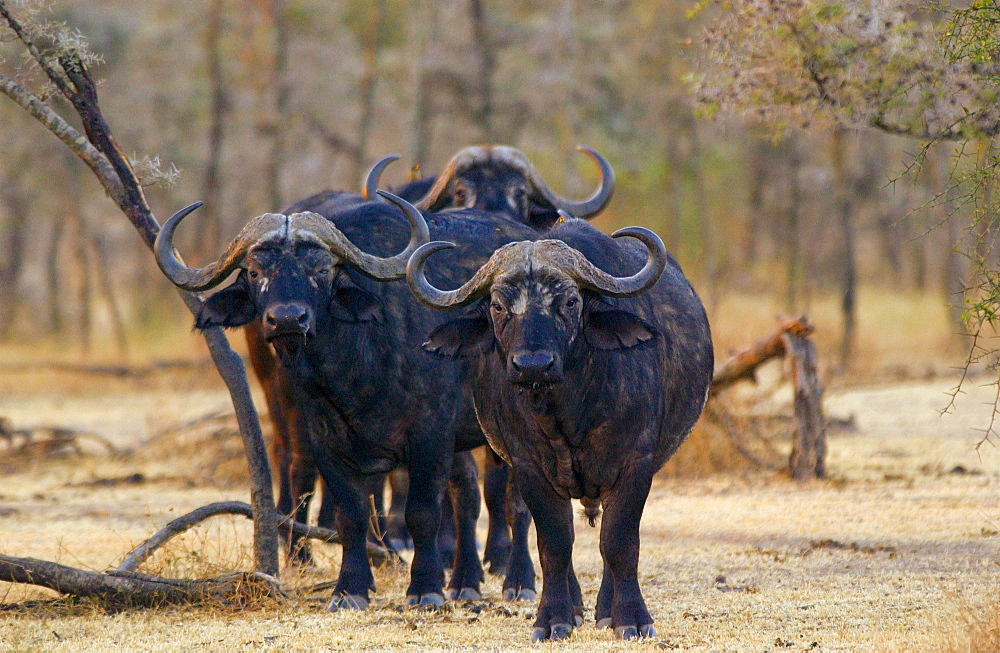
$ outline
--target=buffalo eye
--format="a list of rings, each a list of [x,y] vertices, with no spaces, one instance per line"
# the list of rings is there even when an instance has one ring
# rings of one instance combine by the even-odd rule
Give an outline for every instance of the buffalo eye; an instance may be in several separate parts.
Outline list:
[[[464,185],[460,183],[456,185],[454,192],[454,204],[459,207],[465,207],[468,197],[468,192]]]
[[[501,314],[505,311],[503,305],[496,301],[491,303],[491,308],[495,314]]]
[[[565,307],[568,309],[573,309],[578,305],[579,301],[577,297],[570,297],[565,303]]]
[[[258,278],[259,274],[256,270],[248,270],[248,275],[251,280],[255,280]]]
[[[330,273],[330,272],[329,268],[322,268],[318,270],[317,270],[315,274],[318,277],[322,278],[326,278]]]

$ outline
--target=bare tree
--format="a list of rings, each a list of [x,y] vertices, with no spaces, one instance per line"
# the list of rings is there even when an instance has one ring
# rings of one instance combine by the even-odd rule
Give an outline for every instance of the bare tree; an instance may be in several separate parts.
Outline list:
[[[96,85],[88,67],[94,60],[80,41],[63,40],[50,52],[43,52],[34,41],[28,29],[11,13],[6,0],[0,0],[0,16],[38,66],[57,93],[67,100],[81,120],[85,134],[81,134],[67,122],[44,100],[13,78],[0,73],[0,91],[33,117],[67,145],[94,173],[110,197],[132,223],[146,246],[151,249],[159,229],[131,163],[119,146],[100,110]],[[247,381],[243,361],[230,347],[221,328],[212,328],[203,332],[214,362],[230,392],[248,459],[251,483],[251,502],[254,513],[254,558],[257,571],[271,575],[278,572],[277,528],[270,474],[263,439]],[[184,303],[193,314],[201,308],[201,298],[194,294],[181,293]]]

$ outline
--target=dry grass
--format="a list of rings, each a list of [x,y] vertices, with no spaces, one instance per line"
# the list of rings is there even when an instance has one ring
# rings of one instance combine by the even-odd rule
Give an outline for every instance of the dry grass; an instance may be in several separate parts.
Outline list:
[[[997,552],[1000,541],[1000,454],[987,447],[979,459],[972,449],[990,388],[972,387],[954,416],[938,418],[949,382],[894,384],[830,394],[826,408],[833,416],[857,415],[858,432],[832,436],[829,462],[834,481],[796,485],[780,476],[746,470],[711,475],[662,477],[655,485],[644,517],[640,576],[661,637],[651,645],[707,650],[807,650],[815,641],[822,650],[987,650],[1000,568]],[[0,586],[0,602],[22,607],[0,613],[0,650],[42,650],[331,648],[500,649],[526,647],[534,606],[501,603],[499,579],[487,579],[483,601],[431,614],[403,610],[406,575],[388,569],[377,571],[373,609],[361,614],[328,614],[323,608],[325,593],[281,603],[266,602],[249,611],[205,607],[109,612],[92,603],[52,602],[53,592],[24,586]],[[225,449],[209,447],[226,427],[224,419],[209,419],[155,440],[144,454],[115,460],[90,454],[31,466],[0,478],[0,551],[99,570],[116,566],[129,549],[172,518],[199,505],[223,499],[245,499],[247,490],[238,477],[215,478],[203,461]],[[226,406],[223,390],[184,371],[149,380],[145,390],[111,380],[96,387],[67,380],[73,392],[60,396],[58,377],[0,379],[0,414],[49,421],[102,425],[104,412],[127,403],[128,428],[116,423],[111,436],[135,443]],[[250,522],[226,517],[206,522],[157,553],[142,570],[183,577],[209,576],[249,567]],[[588,607],[592,610],[600,578],[597,532],[578,519],[575,561]],[[286,587],[304,587],[334,578],[340,561],[336,547],[316,546],[317,568],[282,572]],[[592,613],[564,649],[638,648],[615,643],[608,632],[594,629]],[[696,459],[719,446],[719,434],[696,433],[680,453]]]

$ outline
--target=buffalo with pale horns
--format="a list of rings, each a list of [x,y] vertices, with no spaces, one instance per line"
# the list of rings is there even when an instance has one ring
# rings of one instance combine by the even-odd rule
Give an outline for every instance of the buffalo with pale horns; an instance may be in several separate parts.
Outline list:
[[[178,223],[191,209],[184,209],[166,223],[155,246],[159,266],[176,285],[189,290],[209,289],[239,269],[236,282],[211,296],[196,317],[196,327],[239,326],[255,321],[276,354],[312,458],[336,506],[336,524],[344,545],[340,573],[329,608],[366,608],[374,581],[364,547],[369,516],[365,481],[400,466],[407,468],[411,479],[404,517],[414,545],[407,604],[437,607],[444,603],[443,568],[437,537],[441,516],[441,499],[451,472],[453,453],[485,444],[459,364],[444,364],[420,351],[422,334],[439,326],[445,317],[418,304],[402,281],[406,260],[418,245],[429,240],[428,224],[418,210],[399,198],[383,193],[394,205],[378,202],[361,203],[329,216],[306,212],[289,215],[267,214],[251,222],[218,261],[200,269],[189,269],[173,255],[172,237]],[[459,241],[468,246],[430,270],[437,283],[458,286],[501,245],[535,236],[529,227],[489,213],[466,211],[430,216],[430,234]],[[477,598],[482,577],[473,531],[461,532],[448,594],[460,598]],[[477,499],[457,502],[457,509],[471,512],[463,523],[474,523],[480,507]]]
[[[408,264],[407,281],[415,296],[430,307],[446,310],[468,307],[460,317],[433,330],[423,348],[444,357],[467,360],[478,419],[492,447],[511,464],[516,484],[535,522],[544,584],[532,639],[563,639],[582,623],[582,597],[572,564],[574,533],[571,499],[580,499],[593,526],[603,506],[600,543],[604,569],[595,611],[598,627],[613,627],[619,638],[656,635],[638,583],[639,523],[654,475],[682,443],[702,412],[713,369],[713,350],[705,311],[680,269],[654,233],[638,227],[623,229],[608,237],[582,221],[566,217],[539,241],[514,243],[498,249],[468,282],[454,290],[441,290],[423,274],[430,255],[455,245],[436,241],[418,248]],[[645,245],[619,239],[627,235]]]

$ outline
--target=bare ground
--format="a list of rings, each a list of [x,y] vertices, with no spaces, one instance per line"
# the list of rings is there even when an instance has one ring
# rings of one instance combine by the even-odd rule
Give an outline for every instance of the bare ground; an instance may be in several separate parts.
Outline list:
[[[597,532],[578,519],[575,561],[589,610],[586,624],[562,647],[579,649],[656,647],[704,650],[932,650],[969,647],[962,616],[996,609],[1000,583],[1000,454],[989,443],[976,452],[977,428],[986,425],[995,388],[971,386],[953,415],[939,416],[952,380],[850,389],[829,395],[826,406],[832,416],[856,415],[858,430],[830,438],[829,481],[798,485],[770,473],[740,473],[661,479],[654,487],[643,521],[640,575],[660,637],[639,646],[616,643],[609,632],[594,629],[592,611],[600,578]],[[208,370],[155,375],[138,381],[47,372],[14,372],[0,375],[0,413],[17,427],[61,425],[98,433],[123,450],[151,441],[134,456],[75,455],[12,466],[0,479],[0,552],[101,570],[117,565],[130,547],[185,510],[220,499],[245,499],[247,491],[240,475],[210,463],[184,439],[161,435],[196,418],[226,409],[228,398]],[[0,584],[0,650],[221,649],[469,648],[498,649],[527,646],[534,606],[501,603],[499,580],[488,579],[483,600],[431,614],[402,610],[405,576],[382,569],[372,610],[359,614],[325,613],[321,597],[246,612],[205,608],[107,612],[91,604],[25,601],[54,597],[45,590]],[[184,576],[210,575],[248,566],[249,523],[227,518],[208,523],[156,555],[144,570]],[[333,548],[321,548],[317,570],[284,573],[289,584],[301,585],[333,579],[339,553]]]

